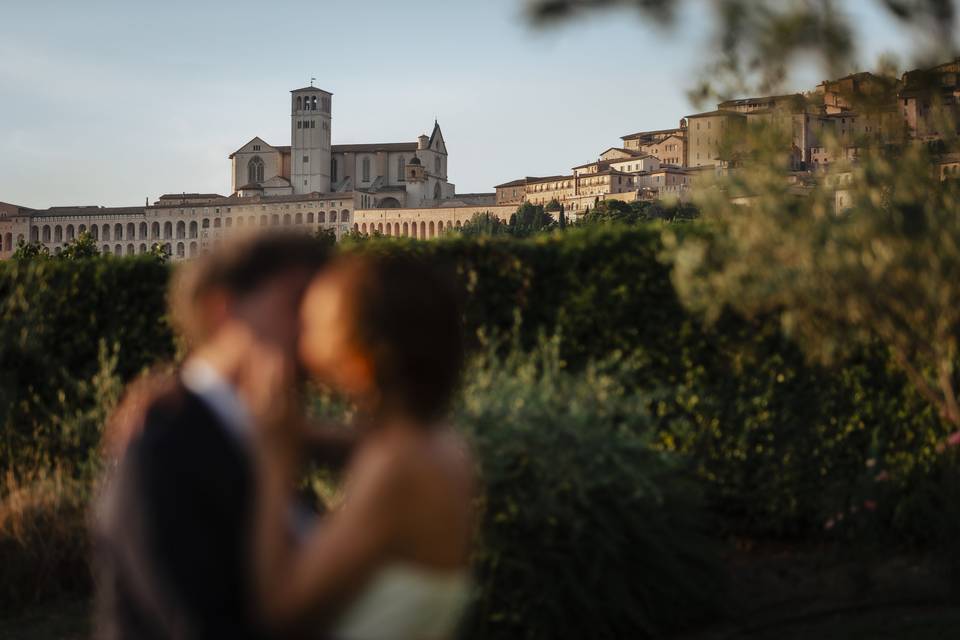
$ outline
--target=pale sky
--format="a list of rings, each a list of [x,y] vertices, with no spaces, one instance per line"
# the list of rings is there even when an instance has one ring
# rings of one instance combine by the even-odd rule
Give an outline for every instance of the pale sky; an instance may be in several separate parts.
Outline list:
[[[438,118],[450,153],[449,174],[459,193],[492,191],[493,185],[527,175],[559,174],[592,159],[630,132],[676,126],[680,117],[698,110],[685,97],[710,49],[704,22],[693,14],[670,33],[644,24],[634,12],[614,11],[546,30],[535,29],[522,19],[523,0],[298,1],[186,0],[4,0],[0,37],[0,201],[40,208],[62,205],[129,206],[175,191],[230,193],[229,154],[257,134],[276,146],[289,144],[289,90],[305,86],[314,75],[318,86],[333,92],[333,144],[412,141]],[[849,0],[843,4],[861,30],[865,64],[872,65],[881,51],[898,51],[906,58],[908,42],[874,8],[876,0]],[[822,79],[816,70],[793,77],[791,89],[808,89]]]

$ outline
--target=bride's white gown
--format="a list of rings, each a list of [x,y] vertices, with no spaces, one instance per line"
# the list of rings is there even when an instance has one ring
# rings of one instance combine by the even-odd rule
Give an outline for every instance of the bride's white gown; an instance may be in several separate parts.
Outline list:
[[[382,569],[335,624],[331,636],[337,640],[445,640],[452,637],[470,595],[471,579],[467,570],[440,571],[405,563],[394,563]]]

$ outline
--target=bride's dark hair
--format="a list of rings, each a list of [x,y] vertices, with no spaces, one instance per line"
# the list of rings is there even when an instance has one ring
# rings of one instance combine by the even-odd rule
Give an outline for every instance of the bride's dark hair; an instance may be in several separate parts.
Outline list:
[[[352,333],[357,347],[371,359],[375,383],[383,410],[396,410],[429,424],[444,415],[457,388],[464,359],[459,291],[452,277],[419,258],[375,256],[345,257],[341,263],[346,279],[348,305],[353,323]]]

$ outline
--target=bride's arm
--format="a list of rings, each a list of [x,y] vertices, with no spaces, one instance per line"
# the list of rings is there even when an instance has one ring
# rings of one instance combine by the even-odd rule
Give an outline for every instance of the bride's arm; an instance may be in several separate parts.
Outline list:
[[[298,544],[293,541],[285,525],[296,466],[292,461],[293,450],[283,451],[283,445],[264,444],[260,453],[259,495],[255,529],[255,561],[259,603],[267,624],[276,629],[289,629],[307,621],[329,622],[358,592],[387,555],[395,531],[397,502],[404,485],[400,465],[388,455],[363,452],[355,462],[348,476],[348,497],[343,506],[327,517]]]

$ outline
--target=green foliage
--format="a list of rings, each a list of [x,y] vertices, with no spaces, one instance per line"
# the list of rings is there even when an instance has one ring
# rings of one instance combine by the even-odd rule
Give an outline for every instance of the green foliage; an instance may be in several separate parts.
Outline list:
[[[101,416],[94,411],[99,401],[96,389],[88,384],[108,361],[116,361],[112,368],[125,381],[146,367],[173,354],[172,334],[166,320],[165,297],[168,268],[149,258],[100,259],[11,261],[0,264],[0,459],[0,473],[17,468],[50,468],[59,463],[71,466],[85,462],[89,448],[96,442]]]
[[[38,242],[26,243],[22,240],[20,240],[14,253],[12,259],[16,261],[23,261],[39,259],[45,259],[50,257],[49,249],[42,243]]]
[[[553,217],[542,206],[524,202],[511,217],[509,223],[509,233],[515,237],[527,237],[537,233],[551,230],[555,224]]]
[[[718,612],[722,590],[706,520],[694,488],[674,456],[658,453],[650,447],[654,426],[646,408],[646,398],[631,387],[633,363],[615,358],[571,372],[560,357],[559,340],[541,343],[529,354],[515,346],[502,358],[493,347],[483,352],[469,369],[456,422],[470,435],[483,477],[482,528],[474,566],[480,589],[464,627],[464,638],[656,638]]]
[[[79,260],[97,257],[100,255],[96,242],[89,232],[84,231],[77,235],[75,239],[64,246],[61,252],[57,257],[66,260]]]
[[[499,218],[488,212],[481,212],[473,215],[470,220],[464,223],[461,228],[460,233],[466,237],[493,236],[509,234],[508,226]]]

